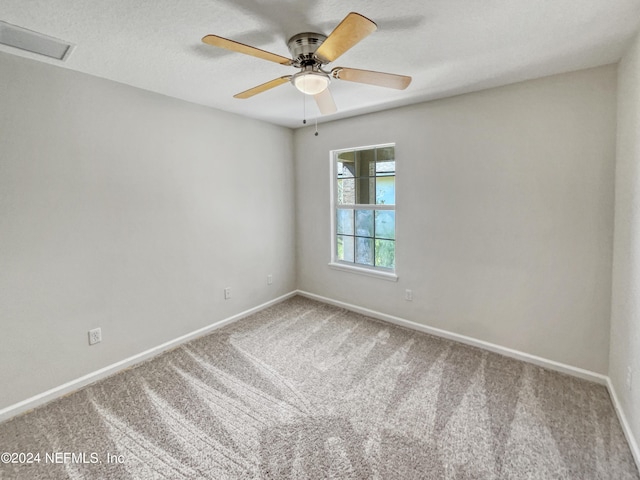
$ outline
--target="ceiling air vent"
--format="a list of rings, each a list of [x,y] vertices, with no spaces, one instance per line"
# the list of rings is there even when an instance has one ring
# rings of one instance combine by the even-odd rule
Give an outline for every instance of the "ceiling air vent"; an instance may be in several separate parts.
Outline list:
[[[0,21],[0,44],[26,51],[42,55],[59,60],[66,60],[72,49],[72,44],[67,42],[10,24]]]

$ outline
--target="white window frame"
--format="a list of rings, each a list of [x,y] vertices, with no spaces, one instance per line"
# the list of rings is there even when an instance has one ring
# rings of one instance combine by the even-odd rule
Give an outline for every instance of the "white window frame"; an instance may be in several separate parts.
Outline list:
[[[397,271],[397,256],[394,270],[382,267],[368,266],[349,262],[345,262],[337,260],[336,242],[337,228],[336,224],[337,198],[337,180],[336,163],[337,155],[343,152],[369,150],[377,148],[392,147],[396,148],[396,143],[386,143],[366,146],[338,149],[330,151],[330,231],[331,259],[328,265],[332,268],[341,271],[353,273],[382,279],[394,282],[398,280]],[[396,212],[395,235],[396,246],[397,244],[397,194],[394,205],[374,204],[357,204],[353,205],[354,210],[392,210]]]

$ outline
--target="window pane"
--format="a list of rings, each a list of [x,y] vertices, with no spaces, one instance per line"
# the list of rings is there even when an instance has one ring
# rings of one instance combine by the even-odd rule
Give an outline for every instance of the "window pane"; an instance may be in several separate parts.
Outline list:
[[[368,265],[374,265],[373,239],[369,238],[364,238],[356,237],[356,263]]]
[[[391,176],[395,175],[395,160],[387,161],[382,161],[378,160],[376,163],[376,176]]]
[[[337,159],[340,161],[345,163],[349,163],[353,164],[355,161],[355,153],[357,152],[351,151],[343,151],[338,154]]]
[[[395,160],[395,147],[393,146],[389,146],[387,147],[378,148],[377,151],[377,159],[378,161],[382,161]]]
[[[336,251],[337,259],[343,261],[354,262],[354,237],[337,235],[337,240]]]
[[[336,171],[338,178],[347,178],[354,177],[354,163],[342,162],[337,162],[337,166]]]
[[[375,177],[365,177],[363,178],[357,178],[357,204],[371,204],[375,203]]]
[[[388,268],[395,268],[395,242],[391,240],[383,240],[375,239],[375,266],[383,267]]]
[[[350,209],[337,209],[336,214],[336,221],[337,233],[339,234],[354,235],[354,211]]]
[[[376,161],[375,154],[375,150],[361,150],[356,152],[356,177],[362,177],[375,176],[375,165]]]
[[[395,205],[395,176],[386,176],[384,177],[376,177],[376,204]]]
[[[375,238],[395,239],[395,211],[389,211],[381,210],[375,212]]]
[[[355,204],[355,180],[352,178],[348,178],[344,179],[337,179],[337,190],[338,188],[337,196],[338,204]]]
[[[356,210],[356,235],[363,236],[374,237],[374,221],[373,210]]]

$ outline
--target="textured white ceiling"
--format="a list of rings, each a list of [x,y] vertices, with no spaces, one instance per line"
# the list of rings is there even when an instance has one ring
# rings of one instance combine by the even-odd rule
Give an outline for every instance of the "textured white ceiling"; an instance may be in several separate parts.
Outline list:
[[[297,70],[263,60],[205,45],[200,40],[205,34],[216,34],[289,57],[286,40],[298,32],[312,31],[327,34],[352,10],[376,21],[379,29],[328,67],[343,66],[410,75],[414,81],[405,92],[335,80],[331,86],[339,113],[319,118],[321,122],[549,75],[616,62],[640,23],[640,0],[438,0],[366,1],[314,0],[0,0],[0,20],[74,43],[77,47],[65,63],[26,53],[18,54],[177,98],[294,128],[302,125],[304,97],[290,83],[243,101],[231,97],[236,93]],[[307,119],[319,115],[312,97],[306,100]],[[0,46],[1,51],[16,53],[12,48]]]

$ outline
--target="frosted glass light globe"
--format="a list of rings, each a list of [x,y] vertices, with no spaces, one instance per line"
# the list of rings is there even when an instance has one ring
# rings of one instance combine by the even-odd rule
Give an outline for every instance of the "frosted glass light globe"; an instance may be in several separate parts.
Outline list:
[[[301,73],[294,75],[292,79],[295,86],[298,90],[305,94],[311,95],[315,95],[325,90],[328,86],[330,82],[329,77],[323,73],[311,72],[301,72]]]

